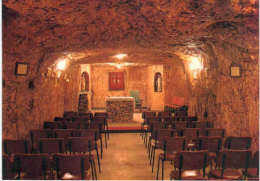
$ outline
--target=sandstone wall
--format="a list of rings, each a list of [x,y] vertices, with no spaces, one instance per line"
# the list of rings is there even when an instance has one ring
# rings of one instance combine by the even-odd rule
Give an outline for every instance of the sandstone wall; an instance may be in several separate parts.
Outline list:
[[[92,103],[92,108],[105,108],[106,103],[105,101],[107,96],[130,96],[130,90],[139,90],[140,94],[140,98],[143,99],[143,105],[147,104],[146,103],[146,71],[145,67],[135,66],[137,67],[126,67],[119,69],[115,67],[111,66],[95,65],[91,65],[91,77],[92,91],[91,89],[92,95],[91,101]],[[125,89],[123,90],[117,90],[113,91],[109,90],[109,72],[124,72],[125,84]]]
[[[165,89],[165,104],[171,104],[174,96],[179,97],[183,97],[185,101],[186,105],[189,101],[191,92],[191,86],[189,80],[185,71],[184,64],[181,62],[177,62],[176,60],[176,64],[168,64],[164,65]]]
[[[203,120],[207,119],[214,122],[215,127],[226,128],[226,136],[251,136],[253,139],[252,150],[256,151],[258,149],[259,141],[259,113],[258,115],[259,107],[259,78],[258,55],[243,52],[240,47],[237,47],[231,44],[224,44],[220,42],[215,42],[215,45],[208,46],[208,57],[205,57],[205,66],[199,79],[192,83],[192,96],[190,100],[190,106],[194,114],[198,115],[199,119]],[[234,78],[230,76],[230,65],[233,63],[237,63],[241,65],[242,69],[242,75],[238,78]]]
[[[43,122],[49,120],[53,120],[54,117],[63,115],[64,110],[76,111],[78,98],[77,97],[79,80],[76,73],[80,71],[78,67],[72,67],[68,70],[66,80],[63,76],[57,79],[57,75],[50,71],[48,74],[37,72],[37,65],[30,64],[29,72],[27,76],[15,76],[14,72],[15,66],[15,58],[4,53],[3,56],[3,81],[4,79],[3,87],[2,128],[3,130],[2,135],[4,139],[9,138],[24,138],[28,136],[29,130],[33,129],[42,128]],[[32,81],[31,85],[29,89],[29,82]]]

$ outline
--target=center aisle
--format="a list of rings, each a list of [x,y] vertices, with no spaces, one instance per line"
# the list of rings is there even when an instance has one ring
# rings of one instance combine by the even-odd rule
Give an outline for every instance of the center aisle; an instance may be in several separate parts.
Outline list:
[[[117,133],[115,134],[110,134],[110,137],[108,147],[104,152],[104,156],[101,161],[102,173],[98,175],[98,180],[151,180],[155,179],[151,171],[151,167],[148,160],[147,156],[146,149],[142,140],[139,133]]]

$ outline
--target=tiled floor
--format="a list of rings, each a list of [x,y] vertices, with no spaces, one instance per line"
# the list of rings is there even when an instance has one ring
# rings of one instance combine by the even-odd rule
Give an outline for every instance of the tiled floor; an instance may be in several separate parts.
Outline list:
[[[156,165],[154,173],[152,173],[152,169],[148,159],[148,155],[145,146],[141,137],[139,133],[115,133],[110,135],[108,147],[104,152],[104,156],[101,162],[102,172],[98,176],[98,180],[155,180],[156,178],[157,158],[156,161]],[[169,179],[169,174],[172,167],[170,164],[166,164],[165,173],[165,179]],[[155,157],[158,158],[158,155]]]

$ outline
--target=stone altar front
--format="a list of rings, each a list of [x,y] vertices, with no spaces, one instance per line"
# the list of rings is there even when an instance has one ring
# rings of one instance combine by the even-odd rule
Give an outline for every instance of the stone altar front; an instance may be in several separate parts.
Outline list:
[[[134,106],[134,98],[132,97],[107,97],[106,100],[106,110],[108,114],[108,118],[112,120],[113,121],[128,121],[133,120]]]

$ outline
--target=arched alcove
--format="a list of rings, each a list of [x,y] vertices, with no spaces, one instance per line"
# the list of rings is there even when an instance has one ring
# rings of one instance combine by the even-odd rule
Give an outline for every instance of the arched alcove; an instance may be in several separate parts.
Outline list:
[[[162,92],[162,77],[160,72],[156,72],[154,76],[154,92]]]

